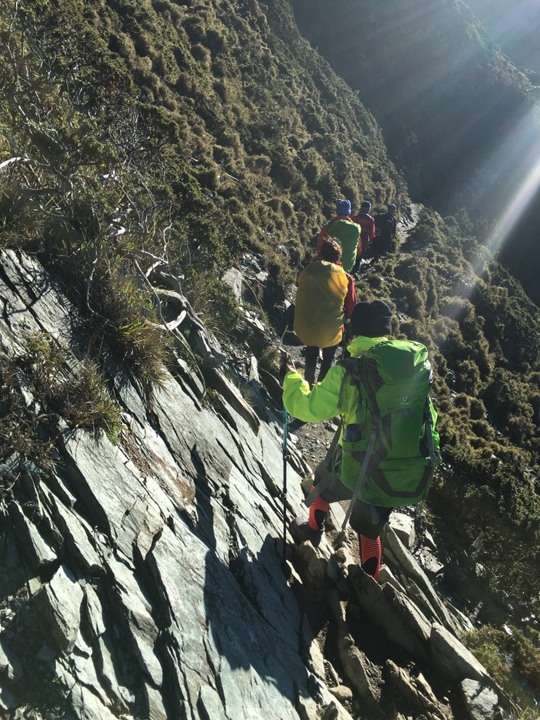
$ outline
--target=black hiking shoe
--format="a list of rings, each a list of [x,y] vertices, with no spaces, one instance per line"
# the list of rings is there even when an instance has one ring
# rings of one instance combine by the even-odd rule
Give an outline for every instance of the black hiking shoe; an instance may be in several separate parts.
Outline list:
[[[299,517],[292,520],[289,526],[289,530],[294,540],[299,543],[306,541],[310,541],[313,546],[318,547],[322,538],[323,531],[318,530],[314,530],[308,525],[307,521],[302,521]]]

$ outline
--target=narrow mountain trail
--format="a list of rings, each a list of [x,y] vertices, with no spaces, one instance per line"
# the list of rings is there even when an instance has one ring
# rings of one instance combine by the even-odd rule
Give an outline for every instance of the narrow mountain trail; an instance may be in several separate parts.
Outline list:
[[[323,421],[304,423],[290,416],[288,430],[290,443],[300,452],[309,468],[313,471],[324,458],[338,428],[338,417]],[[393,251],[395,257],[407,241],[411,230],[415,227],[419,214],[419,206],[408,206],[399,219],[396,238]],[[283,335],[282,345],[289,355],[297,369],[304,371],[304,348],[292,330],[287,330]],[[378,272],[379,261],[368,260],[364,263],[360,281],[356,282],[358,301],[364,299],[361,293],[370,276]],[[360,563],[358,540],[355,533],[349,529],[346,541],[349,553],[354,562]],[[327,517],[326,532],[329,541],[333,545],[342,541],[342,536],[338,538],[340,528],[334,526],[333,512]],[[311,486],[312,475],[307,475],[303,483],[306,494]],[[345,350],[340,348],[336,356],[337,361],[341,360]],[[347,513],[348,501],[340,503],[343,513]]]

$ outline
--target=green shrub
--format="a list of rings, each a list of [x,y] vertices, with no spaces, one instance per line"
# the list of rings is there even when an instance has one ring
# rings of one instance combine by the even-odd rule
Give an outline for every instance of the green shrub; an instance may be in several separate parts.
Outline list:
[[[63,418],[73,427],[103,430],[111,440],[116,440],[122,426],[120,409],[107,390],[104,378],[92,360],[87,357],[78,362],[70,349],[59,344],[52,338],[44,333],[28,337],[27,346],[28,352],[20,361],[30,380],[35,399],[50,412],[56,413]]]
[[[534,698],[540,691],[540,634],[532,628],[522,630],[510,625],[504,631],[487,625],[464,635],[463,642],[485,667],[489,673],[522,710],[521,718],[531,720],[537,717]]]
[[[191,47],[191,51],[194,58],[199,63],[206,68],[210,67],[212,57],[210,51],[203,44],[197,44]]]
[[[184,290],[195,312],[200,315],[209,329],[218,336],[222,336],[235,330],[238,322],[242,316],[235,296],[231,288],[222,281],[217,280],[208,273],[201,272],[190,276],[185,282]]]
[[[156,327],[160,322],[152,296],[134,278],[122,273],[120,267],[97,276],[89,298],[94,313],[91,318],[93,328],[96,338],[103,337],[118,355],[122,361],[126,362],[147,387],[162,380],[164,367],[168,361],[170,349],[170,339],[165,332]]]
[[[496,368],[491,380],[483,392],[482,397],[492,422],[499,430],[507,435],[512,440],[518,444],[529,445],[536,434],[535,427],[535,410],[531,402],[529,386],[522,381],[520,377],[509,371],[502,368]]]

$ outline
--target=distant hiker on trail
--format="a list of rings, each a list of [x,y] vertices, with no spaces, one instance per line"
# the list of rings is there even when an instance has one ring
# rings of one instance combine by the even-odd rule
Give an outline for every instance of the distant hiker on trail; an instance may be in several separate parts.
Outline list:
[[[394,506],[415,505],[426,496],[438,458],[439,438],[435,428],[436,414],[430,399],[431,367],[425,346],[416,342],[390,339],[392,318],[391,307],[379,300],[357,303],[352,313],[350,327],[355,338],[348,346],[351,357],[335,364],[322,381],[311,388],[287,361],[282,365],[284,407],[293,417],[305,422],[316,422],[341,415],[341,424],[325,459],[315,470],[315,484],[305,501],[310,510],[307,522],[298,517],[290,524],[290,531],[296,542],[309,541],[317,547],[321,539],[330,502],[351,500],[344,524],[348,521],[359,536],[361,565],[367,573],[378,579],[382,553],[380,536]]]
[[[370,201],[362,201],[358,215],[351,216],[351,220],[355,222],[361,226],[361,234],[359,244],[357,250],[357,257],[355,265],[353,269],[353,274],[359,271],[361,259],[366,257],[367,250],[375,237],[376,231],[375,219],[370,215],[371,205]]]
[[[336,216],[323,226],[319,234],[314,253],[315,258],[319,255],[320,251],[325,240],[330,237],[338,241],[342,249],[342,263],[343,267],[346,272],[351,272],[356,262],[356,254],[361,230],[358,225],[351,220],[351,204],[349,200],[343,199],[337,200],[336,212]]]
[[[373,252],[375,259],[391,251],[392,241],[396,234],[397,228],[396,211],[397,209],[395,204],[392,203],[388,205],[387,212],[379,213],[375,216],[376,234],[373,246]]]
[[[345,272],[341,264],[342,249],[337,241],[329,239],[323,243],[318,257],[305,267],[299,276],[294,319],[294,331],[302,343],[306,345],[305,364],[305,379],[312,386],[315,381],[316,367],[320,349],[322,347],[322,362],[317,380],[322,380],[332,365],[337,350],[343,338],[345,317],[349,317],[356,303],[356,292],[353,278]]]

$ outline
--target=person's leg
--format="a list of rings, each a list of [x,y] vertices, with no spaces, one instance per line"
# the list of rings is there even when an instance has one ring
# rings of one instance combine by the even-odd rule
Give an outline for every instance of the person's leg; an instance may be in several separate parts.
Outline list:
[[[357,500],[351,518],[351,525],[358,535],[360,550],[360,564],[364,571],[378,581],[382,557],[382,548],[380,536],[393,509],[370,505]]]
[[[330,505],[322,496],[318,496],[312,503],[309,508],[308,526],[313,530],[320,531],[324,531],[324,524]]]
[[[360,561],[362,569],[368,574],[371,575],[378,583],[382,554],[381,540],[380,536],[374,539],[368,537],[360,533],[358,534],[360,549]]]
[[[350,272],[350,274],[354,276],[355,275],[359,272],[362,256],[362,248],[360,242],[358,245],[356,259],[354,264]]]
[[[383,238],[381,238],[381,244],[380,255],[388,254],[391,250],[392,238],[391,236],[387,236]]]
[[[304,376],[311,386],[315,383],[315,377],[317,361],[319,356],[319,348],[314,346],[307,346],[305,352],[305,369]]]
[[[300,517],[294,519],[289,526],[290,531],[294,539],[299,542],[309,540],[313,545],[318,546],[323,534],[325,521],[331,502],[338,501],[350,498],[350,491],[339,481],[339,471],[333,470],[328,462],[322,461],[315,470],[314,483],[310,489],[310,494],[319,483],[323,483],[324,489],[312,502],[309,507],[309,513],[307,521]]]
[[[336,352],[340,344],[337,345],[325,348],[322,349],[322,361],[318,377],[318,382],[322,381],[325,376],[331,367],[333,363]]]
[[[372,241],[370,245],[370,254],[374,262],[378,259],[382,253],[381,252],[381,236],[376,236]]]

